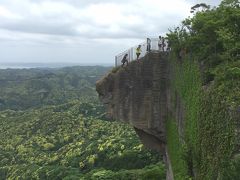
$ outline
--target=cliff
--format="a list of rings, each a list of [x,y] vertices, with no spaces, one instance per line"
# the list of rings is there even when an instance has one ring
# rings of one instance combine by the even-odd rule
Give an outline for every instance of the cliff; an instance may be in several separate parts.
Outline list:
[[[166,124],[168,111],[167,94],[169,91],[169,65],[166,53],[152,52],[137,61],[133,61],[127,66],[115,68],[114,70],[97,82],[96,87],[100,99],[104,104],[107,109],[107,116],[112,119],[128,123],[133,126],[135,130],[145,147],[159,151],[163,156],[164,161],[168,166],[168,179],[171,179],[172,174],[166,145]]]
[[[166,94],[168,78],[166,58],[164,54],[156,53],[150,53],[138,61],[134,61],[127,66],[121,68],[115,72],[110,73],[101,80],[97,82],[96,88],[100,98],[107,108],[108,116],[113,119],[128,123],[132,125],[143,142],[147,147],[164,152],[166,141],[166,117],[167,113],[166,100]]]
[[[240,162],[235,158],[239,156],[239,119],[240,113],[238,107],[229,105],[229,98],[232,95],[225,94],[225,96],[220,94],[219,83],[210,82],[203,87],[202,74],[199,64],[188,55],[181,60],[175,57],[174,54],[168,55],[161,52],[151,52],[138,61],[133,61],[127,66],[115,68],[107,75],[97,82],[96,89],[102,102],[105,104],[109,118],[131,124],[135,129],[141,140],[146,147],[157,150],[162,154],[167,167],[167,179],[186,179],[190,178],[201,179],[217,179],[226,176],[233,177],[238,176],[237,170],[228,169],[233,167],[237,169],[238,165],[232,165]],[[238,87],[239,82],[231,78],[231,81],[234,87]],[[226,85],[224,92],[229,92]],[[226,84],[230,82],[227,78]]]

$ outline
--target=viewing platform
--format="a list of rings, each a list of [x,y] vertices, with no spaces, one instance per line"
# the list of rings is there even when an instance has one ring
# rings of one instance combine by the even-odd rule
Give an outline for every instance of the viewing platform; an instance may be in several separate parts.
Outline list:
[[[139,45],[141,45],[141,53],[139,57],[139,59],[143,57],[149,52],[158,52],[170,50],[168,48],[168,44],[166,38],[163,46],[162,40],[161,42],[159,38],[147,38],[145,41],[133,47],[132,47],[125,51],[115,56],[115,67],[119,66],[123,63],[121,62],[125,54],[129,54],[128,55],[127,59],[129,63],[130,62],[136,60],[137,60],[136,50]]]

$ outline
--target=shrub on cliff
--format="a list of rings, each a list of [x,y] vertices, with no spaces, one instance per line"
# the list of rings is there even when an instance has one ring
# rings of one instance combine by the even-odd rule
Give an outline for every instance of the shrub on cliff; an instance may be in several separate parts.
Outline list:
[[[239,127],[237,126],[239,119],[239,114],[234,115],[240,105],[240,95],[239,91],[240,83],[240,36],[239,32],[240,24],[240,6],[238,0],[223,0],[219,7],[196,12],[194,16],[183,21],[181,26],[172,31],[167,35],[172,48],[171,56],[172,58],[171,62],[175,74],[172,85],[173,91],[179,95],[185,108],[184,135],[179,136],[184,143],[184,148],[186,145],[186,152],[190,152],[185,160],[182,156],[182,152],[176,148],[172,150],[176,154],[181,154],[177,157],[187,162],[188,168],[188,175],[193,176],[198,179],[233,179],[240,175],[238,169],[239,165],[239,161],[233,158],[236,153],[240,153],[238,147],[240,143],[238,138],[239,134]],[[179,59],[179,53],[182,48],[186,48],[187,52],[183,58]]]

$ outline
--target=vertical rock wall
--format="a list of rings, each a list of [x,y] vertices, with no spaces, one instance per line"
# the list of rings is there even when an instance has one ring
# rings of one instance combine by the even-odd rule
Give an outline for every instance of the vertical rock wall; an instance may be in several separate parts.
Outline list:
[[[135,127],[136,130],[142,140],[144,139],[142,134],[145,133],[156,138],[152,144],[153,147],[163,152],[166,141],[165,123],[167,114],[166,92],[168,80],[168,69],[165,55],[158,52],[151,52],[138,61],[131,62],[128,66],[122,67],[117,70],[117,72],[111,72],[101,80],[97,82],[96,88],[100,98],[107,108],[108,113],[111,118],[128,123]],[[149,139],[144,141],[150,146],[151,143]],[[154,145],[157,138],[158,142],[158,146]]]

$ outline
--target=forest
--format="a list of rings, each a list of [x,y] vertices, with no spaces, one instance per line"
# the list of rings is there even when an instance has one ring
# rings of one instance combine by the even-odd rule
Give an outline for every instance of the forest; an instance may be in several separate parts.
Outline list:
[[[6,69],[0,70],[0,82],[1,86],[0,97],[0,165],[0,179],[41,179],[45,180],[64,179],[130,179],[165,179],[165,168],[161,160],[162,158],[159,153],[145,149],[139,140],[133,129],[127,125],[116,122],[109,122],[105,117],[105,111],[103,106],[99,103],[97,95],[95,91],[95,82],[108,71],[111,67],[103,67],[93,66],[91,67],[69,67],[58,69]]]
[[[238,0],[223,0],[218,7],[211,8],[207,5],[201,4],[192,7],[193,16],[182,21],[181,25],[171,30],[168,34],[168,38],[172,49],[170,57],[172,71],[175,72],[171,86],[172,90],[178,93],[185,105],[186,114],[185,121],[184,134],[180,136],[176,131],[177,125],[173,120],[169,119],[168,124],[168,140],[171,152],[170,153],[174,174],[176,179],[187,179],[191,178],[213,180],[211,179],[238,180],[240,176],[240,153],[239,149],[240,141],[239,139],[240,101],[240,4]],[[175,140],[181,138],[181,142]]]
[[[69,67],[58,69],[44,68],[46,69],[32,69],[28,70],[16,69],[2,69],[0,72],[0,84],[1,88],[0,101],[0,110],[10,109],[15,110],[25,110],[25,109],[41,107],[45,105],[57,105],[69,102],[73,100],[77,100],[96,99],[95,87],[95,83],[109,68],[97,67],[99,66],[91,67],[85,67]]]

